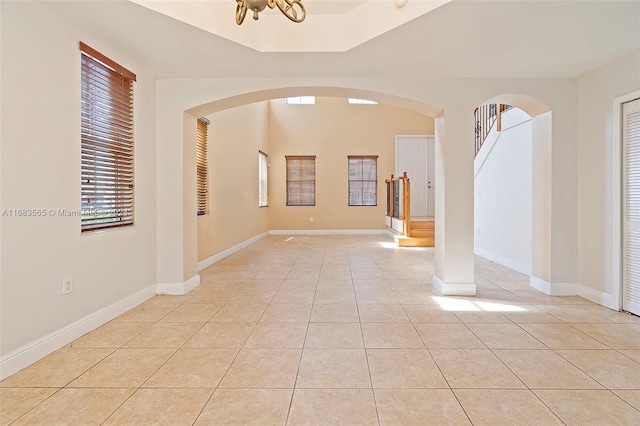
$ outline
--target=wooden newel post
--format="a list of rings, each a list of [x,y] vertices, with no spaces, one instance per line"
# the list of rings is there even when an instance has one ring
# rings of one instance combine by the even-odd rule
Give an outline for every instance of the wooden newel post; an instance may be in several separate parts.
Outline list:
[[[393,225],[393,217],[395,217],[395,210],[394,212],[395,206],[395,201],[394,203],[395,197],[395,196],[394,175],[392,173],[390,181],[390,217],[392,222],[391,222]]]
[[[406,173],[404,174],[405,180],[405,201],[404,205],[405,213],[404,215],[405,219],[405,235],[409,237],[411,234],[411,229],[410,206],[410,178],[406,177]]]

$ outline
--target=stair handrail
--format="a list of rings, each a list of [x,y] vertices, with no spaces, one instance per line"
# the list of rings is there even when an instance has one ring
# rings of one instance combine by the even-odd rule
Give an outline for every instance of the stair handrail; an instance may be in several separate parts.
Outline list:
[[[411,227],[410,222],[411,222],[410,213],[410,180],[407,175],[406,170],[399,179],[403,181],[403,216],[404,232],[405,236],[410,236]]]
[[[410,180],[405,171],[402,176],[396,177],[392,174],[390,178],[385,180],[387,187],[387,216],[394,218],[398,212],[395,211],[395,197],[396,195],[394,182],[402,181],[402,210],[403,230],[404,236],[409,236],[411,231],[410,202]]]
[[[502,113],[513,107],[511,105],[501,104],[485,104],[478,107],[474,111],[475,125],[474,129],[475,133],[475,157],[481,148],[494,125],[496,125],[496,130],[501,132],[501,119]]]

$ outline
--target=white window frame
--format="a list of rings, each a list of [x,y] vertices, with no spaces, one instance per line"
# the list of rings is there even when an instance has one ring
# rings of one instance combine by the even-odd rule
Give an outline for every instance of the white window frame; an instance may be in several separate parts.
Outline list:
[[[268,155],[262,151],[258,151],[258,207],[268,207],[268,167],[269,169]]]
[[[376,105],[379,103],[378,102],[370,100],[357,98],[348,98],[348,103],[350,104],[369,105]]]
[[[315,96],[299,96],[295,97],[290,97],[286,98],[286,104],[305,105],[314,105],[315,103]]]

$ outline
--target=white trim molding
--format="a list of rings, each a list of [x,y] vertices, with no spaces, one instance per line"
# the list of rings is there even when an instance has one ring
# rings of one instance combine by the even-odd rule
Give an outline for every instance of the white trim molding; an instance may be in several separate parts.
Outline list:
[[[352,230],[344,229],[339,229],[337,230],[273,230],[269,231],[269,235],[370,235],[387,234],[387,229],[375,229],[371,230],[363,229],[362,230],[358,229]]]
[[[153,284],[123,299],[82,318],[16,350],[5,355],[0,358],[0,380],[10,376],[70,343],[87,333],[103,325],[156,295],[157,286]]]
[[[262,233],[244,241],[229,248],[208,258],[201,261],[197,264],[198,271],[201,271],[225,258],[258,241],[264,238],[270,234],[270,231],[266,231]]]
[[[180,283],[157,283],[156,293],[159,295],[184,295],[199,286],[200,282],[200,277],[201,276],[197,275],[184,282]]]
[[[515,260],[480,248],[478,247],[474,247],[474,253],[477,255],[487,259],[521,273],[530,276],[532,273],[532,266]]]
[[[578,285],[575,283],[550,283],[532,275],[530,277],[530,286],[548,295],[555,296],[574,296],[578,295]]]
[[[608,308],[617,311],[621,310],[618,304],[614,303],[614,297],[610,294],[604,293],[583,285],[578,285],[578,295],[581,297]]]
[[[611,309],[618,310],[622,309],[622,288],[623,284],[622,259],[622,231],[622,193],[623,189],[622,174],[622,146],[623,142],[622,121],[622,109],[624,103],[640,98],[640,89],[613,99],[612,129],[613,135],[612,145],[606,144],[611,156],[610,178],[612,183],[611,204],[612,208],[610,217],[606,217],[607,223],[605,230],[605,241],[611,241],[610,250],[610,261],[607,265],[612,288],[611,301]]]
[[[476,296],[476,283],[445,283],[438,277],[434,273],[433,278],[433,285],[441,295],[446,296]]]

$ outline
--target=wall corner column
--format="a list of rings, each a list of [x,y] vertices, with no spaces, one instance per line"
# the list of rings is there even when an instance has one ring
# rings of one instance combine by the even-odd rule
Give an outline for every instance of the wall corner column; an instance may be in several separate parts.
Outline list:
[[[182,111],[169,107],[173,103],[164,99],[168,94],[159,89],[156,107],[157,115],[157,189],[157,294],[185,294],[199,285],[199,277],[197,273],[197,236],[195,202],[195,119]],[[193,127],[193,138],[187,129]],[[184,143],[192,139],[194,144]]]
[[[474,152],[473,135],[473,121],[467,115],[473,111],[472,107],[467,110],[463,107],[445,108],[445,115],[435,118],[435,173],[436,191],[435,196],[436,232],[434,286],[442,295],[472,296],[476,294],[476,286],[474,278],[474,237],[473,156]]]

